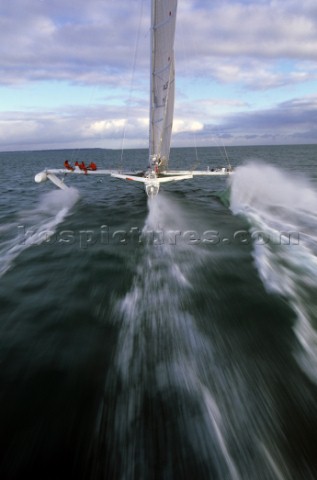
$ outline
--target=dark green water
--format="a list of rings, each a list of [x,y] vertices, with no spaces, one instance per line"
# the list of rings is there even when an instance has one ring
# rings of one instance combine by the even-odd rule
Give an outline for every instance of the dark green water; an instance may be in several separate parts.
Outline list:
[[[66,192],[57,190],[50,183],[37,185],[32,178],[45,167],[61,167],[65,159],[95,160],[99,168],[142,168],[148,159],[146,150],[121,152],[102,150],[1,153],[0,242],[0,379],[0,479],[24,479],[28,474],[35,479],[280,479],[317,479],[316,441],[317,437],[317,293],[317,190],[317,146],[233,147],[226,150],[236,171],[229,184],[226,178],[203,178],[167,185],[156,199],[149,203],[142,189],[115,179],[79,176],[65,181],[74,188]],[[185,168],[223,165],[222,152],[212,149],[172,149],[171,168]]]

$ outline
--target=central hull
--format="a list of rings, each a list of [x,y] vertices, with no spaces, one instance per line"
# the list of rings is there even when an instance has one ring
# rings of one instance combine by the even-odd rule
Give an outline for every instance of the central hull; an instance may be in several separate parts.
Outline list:
[[[151,198],[155,197],[158,193],[160,184],[158,179],[155,173],[152,172],[145,180],[145,190],[148,197]]]

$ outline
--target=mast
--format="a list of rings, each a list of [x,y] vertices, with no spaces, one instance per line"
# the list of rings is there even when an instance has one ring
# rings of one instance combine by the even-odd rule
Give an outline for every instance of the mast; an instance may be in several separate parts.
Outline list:
[[[149,143],[150,165],[152,168],[154,163],[156,167],[160,172],[166,170],[169,156],[174,107],[174,86],[175,82],[174,61],[174,42],[177,4],[177,0],[152,0],[151,7],[151,67],[150,90],[150,126]]]
[[[151,0],[151,24],[150,47],[150,77],[150,99],[149,132],[149,166],[152,166],[151,158],[154,153],[154,141],[152,133],[153,126],[154,96],[153,92],[154,88],[153,82],[154,72],[154,63],[155,41],[154,29],[155,21],[155,0]]]

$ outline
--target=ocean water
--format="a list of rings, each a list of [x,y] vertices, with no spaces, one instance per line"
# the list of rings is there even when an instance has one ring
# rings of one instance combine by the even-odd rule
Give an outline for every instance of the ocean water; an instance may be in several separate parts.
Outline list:
[[[149,202],[141,187],[110,178],[87,177],[65,178],[70,190],[59,191],[50,183],[34,184],[34,175],[46,167],[61,167],[65,159],[95,161],[100,168],[143,168],[148,158],[145,150],[118,151],[104,150],[56,151],[0,153],[1,188],[0,205],[0,476],[1,480],[32,479],[131,479],[308,480],[317,478],[317,168],[317,146],[312,146],[232,147],[226,150],[236,173],[230,178],[200,178],[163,186],[158,197]],[[216,148],[172,149],[171,168],[214,167],[226,163],[224,152]]]

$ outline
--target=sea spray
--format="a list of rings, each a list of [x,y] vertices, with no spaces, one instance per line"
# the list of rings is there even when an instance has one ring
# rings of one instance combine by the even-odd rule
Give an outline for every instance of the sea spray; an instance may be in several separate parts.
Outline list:
[[[180,242],[176,245],[145,243],[141,257],[136,259],[135,274],[131,288],[117,304],[117,319],[120,323],[120,333],[112,373],[108,379],[106,391],[115,391],[115,416],[104,420],[108,427],[112,422],[112,451],[114,456],[121,454],[116,478],[150,478],[154,467],[161,468],[166,477],[188,478],[198,472],[210,475],[217,470],[218,475],[236,480],[240,477],[227,444],[226,432],[220,411],[209,384],[210,370],[216,362],[213,356],[213,348],[207,337],[200,332],[190,307],[190,297],[194,288],[195,270],[201,266],[210,254],[200,246],[195,249],[195,256],[188,244]],[[161,194],[149,202],[149,213],[143,229],[144,234],[151,229],[188,228],[189,214],[176,201]],[[161,415],[171,418],[166,424],[161,424]],[[192,457],[188,468],[188,454]],[[155,459],[148,452],[155,452]]]
[[[317,302],[316,298],[317,272],[317,194],[308,181],[302,178],[296,178],[272,166],[256,163],[251,163],[237,169],[232,179],[231,190],[231,208],[233,213],[242,215],[246,217],[250,225],[251,233],[259,229],[270,236],[274,235],[279,236],[294,234],[299,241],[294,243],[289,241],[259,243],[254,241],[253,256],[259,275],[268,291],[277,292],[288,300],[296,315],[297,319],[294,329],[301,347],[296,353],[299,363],[309,377],[317,383]]]
[[[207,270],[218,269],[217,262],[224,262],[223,258],[201,244],[193,247],[179,241],[178,245],[145,243],[144,249],[135,256],[135,273],[131,287],[115,306],[115,319],[120,328],[116,351],[106,383],[103,410],[98,428],[101,447],[108,437],[110,454],[105,464],[117,464],[115,478],[150,478],[154,470],[161,478],[229,478],[233,480],[255,477],[260,470],[265,478],[273,478],[273,465],[280,453],[278,442],[278,422],[275,417],[275,405],[267,389],[266,378],[254,368],[257,376],[251,380],[246,376],[245,367],[233,340],[222,324],[230,297],[219,305],[216,286],[204,282]],[[202,218],[197,210],[193,213],[187,203],[172,196],[161,194],[149,203],[149,211],[143,231],[150,229],[188,229],[191,224],[197,229]],[[261,411],[270,411],[270,422]],[[254,380],[257,386],[258,397],[254,392]],[[204,300],[202,305],[196,302]]]
[[[14,222],[2,227],[3,231],[5,230],[7,236],[0,242],[0,277],[6,273],[12,266],[17,257],[25,250],[31,246],[38,245],[49,240],[56,230],[57,226],[64,220],[79,197],[78,191],[72,187],[66,190],[53,190],[41,196],[35,208],[31,210],[21,210],[18,214]]]

